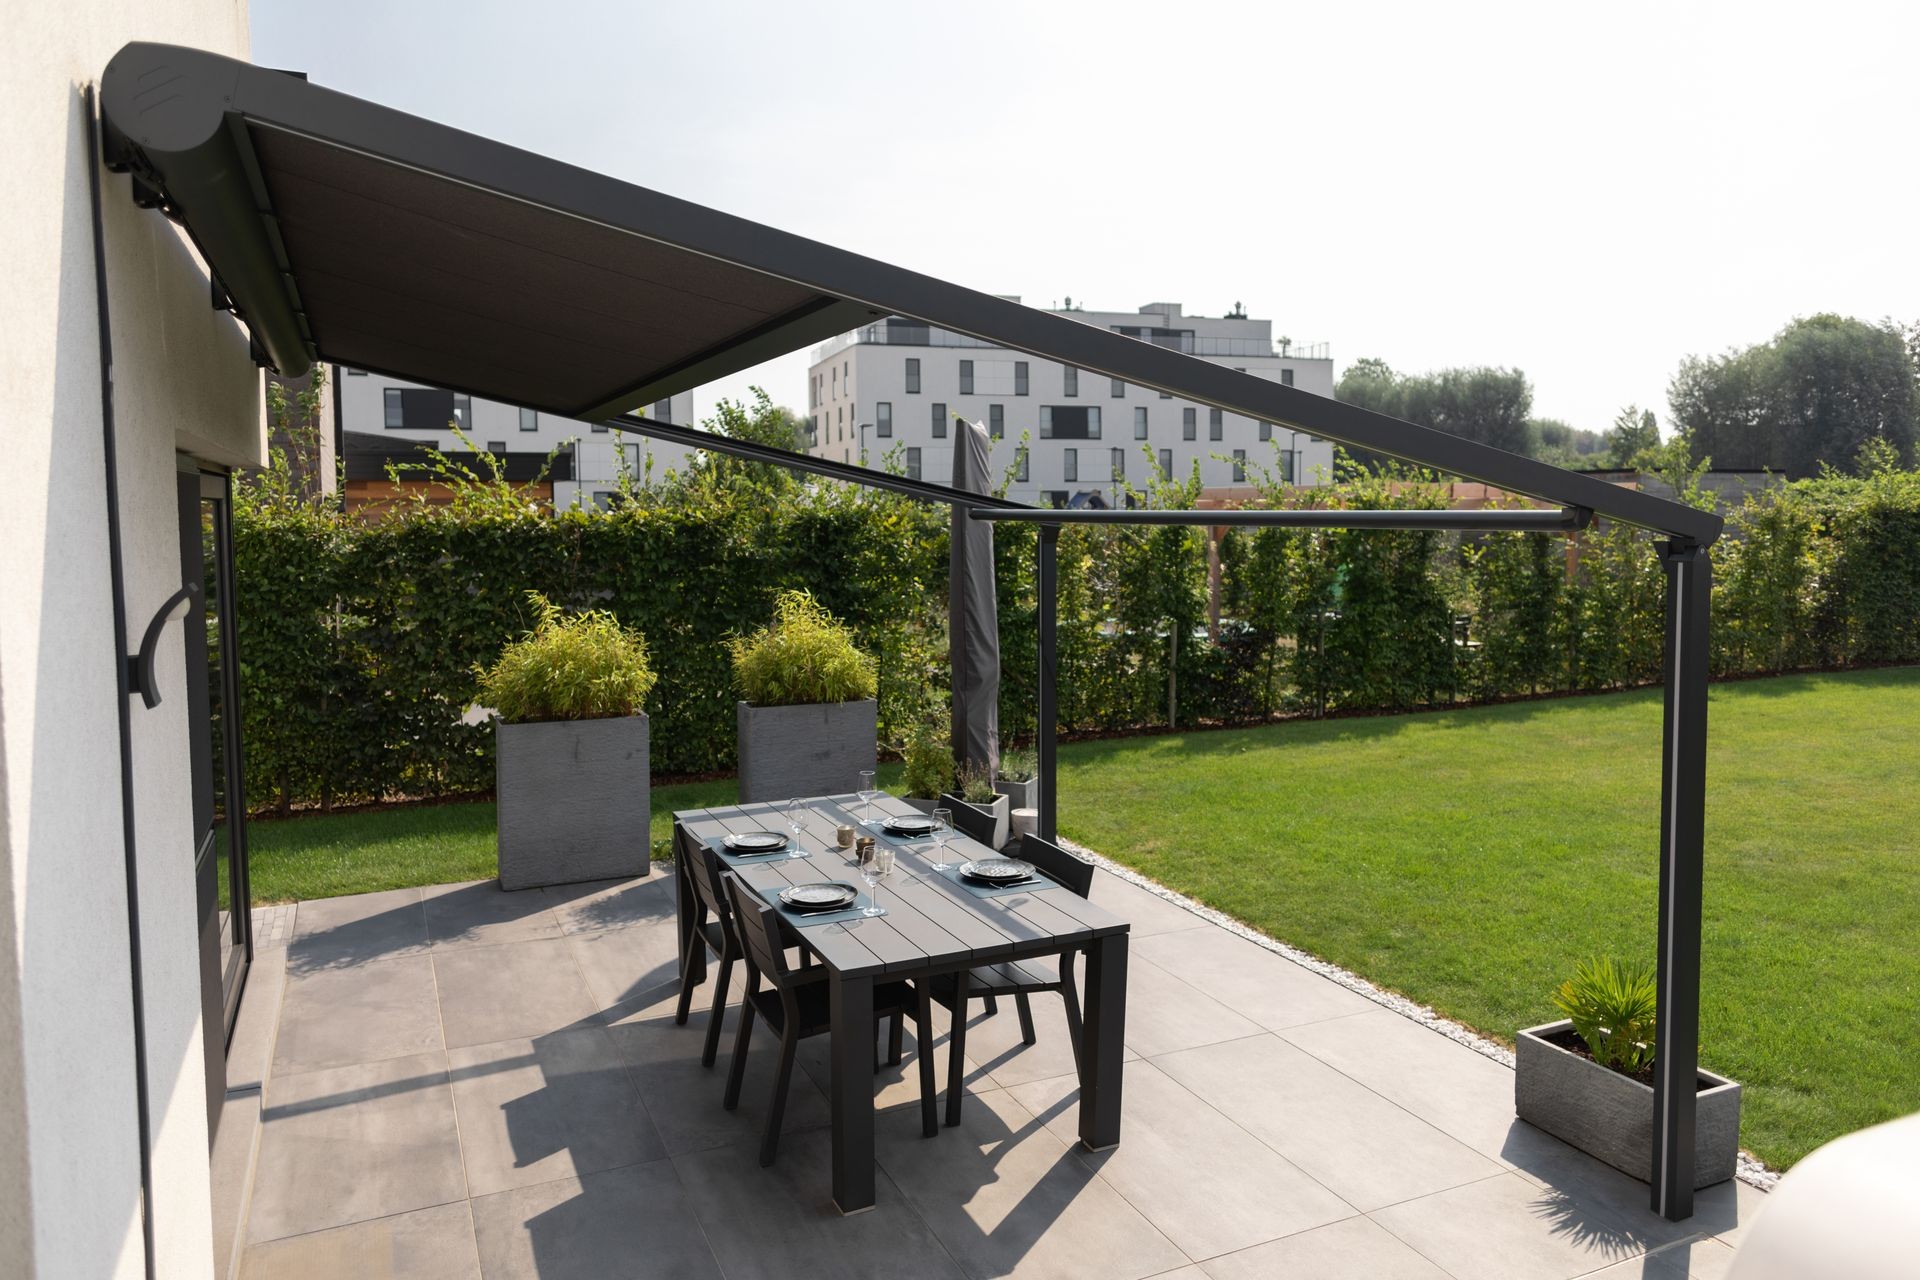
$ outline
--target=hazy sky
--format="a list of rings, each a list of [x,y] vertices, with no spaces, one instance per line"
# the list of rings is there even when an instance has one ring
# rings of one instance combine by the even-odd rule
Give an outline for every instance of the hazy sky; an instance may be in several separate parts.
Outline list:
[[[254,59],[367,98],[986,291],[1116,310],[1164,299],[1216,316],[1238,301],[1298,342],[1329,341],[1337,366],[1373,354],[1406,371],[1480,362],[1521,367],[1535,386],[1535,412],[1599,430],[1630,400],[1666,413],[1665,386],[1681,357],[1764,340],[1792,317],[1828,309],[1871,319],[1920,317],[1911,75],[1920,9],[1897,4],[1249,4],[999,3],[629,4],[252,0]],[[758,381],[780,402],[804,405],[803,352],[696,393],[701,409]]]

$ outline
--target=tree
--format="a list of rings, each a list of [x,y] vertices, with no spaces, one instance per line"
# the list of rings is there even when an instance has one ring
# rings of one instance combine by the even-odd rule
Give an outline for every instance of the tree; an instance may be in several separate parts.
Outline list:
[[[1842,470],[1852,466],[1868,440],[1885,439],[1903,458],[1912,457],[1916,433],[1915,363],[1906,333],[1889,321],[1876,325],[1831,313],[1794,320],[1769,342],[1716,357],[1691,357],[1683,362],[1669,386],[1669,404],[1676,424],[1692,432],[1696,449],[1731,467],[1767,467],[1798,476],[1815,474],[1823,463]]]
[[[1402,379],[1384,360],[1368,357],[1356,361],[1346,369],[1335,389],[1335,395],[1338,400],[1397,417],[1401,415]]]
[[[1532,391],[1522,371],[1491,367],[1453,368],[1422,376],[1399,375],[1381,359],[1368,358],[1357,361],[1344,372],[1335,390],[1337,399],[1512,452],[1530,455],[1534,444],[1528,421],[1532,402]],[[1377,467],[1381,459],[1358,451],[1355,459]]]
[[[1636,405],[1630,404],[1621,410],[1614,420],[1614,426],[1604,437],[1608,465],[1616,469],[1629,469],[1641,453],[1660,444],[1655,414],[1650,410],[1642,410]]]
[[[1536,418],[1529,421],[1528,430],[1533,442],[1533,457],[1556,465],[1576,469],[1603,464],[1607,457],[1606,439],[1601,433],[1573,427],[1563,421],[1549,418]]]

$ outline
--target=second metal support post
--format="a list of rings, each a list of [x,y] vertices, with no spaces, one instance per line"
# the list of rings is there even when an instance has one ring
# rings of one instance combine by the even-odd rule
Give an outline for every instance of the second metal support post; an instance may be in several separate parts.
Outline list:
[[[1037,647],[1037,714],[1036,745],[1039,786],[1038,834],[1047,841],[1057,840],[1056,693],[1057,667],[1056,636],[1057,590],[1057,546],[1060,529],[1058,525],[1042,524],[1039,529],[1037,575],[1038,642]]]

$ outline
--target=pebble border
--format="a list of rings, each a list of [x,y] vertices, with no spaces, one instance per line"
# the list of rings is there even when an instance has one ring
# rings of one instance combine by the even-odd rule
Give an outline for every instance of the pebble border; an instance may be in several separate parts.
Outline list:
[[[1514,1052],[1423,1005],[1379,987],[1360,976],[1264,934],[1235,919],[1168,888],[1094,850],[1064,838],[1058,843],[1121,879],[1300,966],[1513,1070]],[[1761,1191],[1771,1191],[1782,1176],[1743,1150],[1739,1152],[1736,1178]]]

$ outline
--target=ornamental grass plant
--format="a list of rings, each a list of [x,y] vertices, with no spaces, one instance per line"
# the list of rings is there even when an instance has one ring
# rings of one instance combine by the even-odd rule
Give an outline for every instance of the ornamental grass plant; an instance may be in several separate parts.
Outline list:
[[[1554,1002],[1570,1021],[1596,1063],[1630,1076],[1640,1076],[1653,1065],[1657,987],[1653,969],[1645,964],[1628,964],[1610,956],[1582,961],[1574,975],[1555,991]]]
[[[874,659],[857,648],[852,630],[828,611],[806,590],[787,590],[776,596],[773,620],[766,626],[729,640],[736,687],[744,701],[759,707],[851,702],[875,697],[878,675]]]
[[[638,714],[656,679],[643,635],[622,625],[612,613],[599,610],[569,614],[537,592],[527,593],[537,617],[534,627],[506,646],[492,667],[476,667],[480,700],[510,723],[623,717]]]

